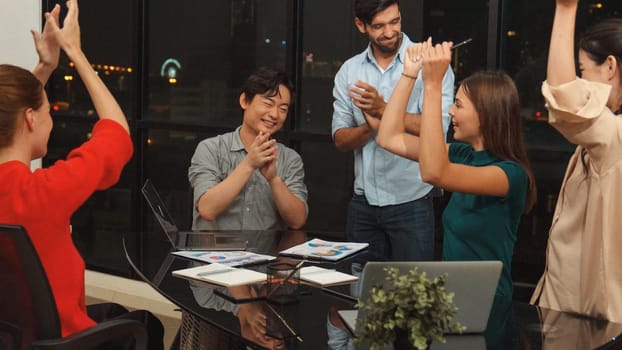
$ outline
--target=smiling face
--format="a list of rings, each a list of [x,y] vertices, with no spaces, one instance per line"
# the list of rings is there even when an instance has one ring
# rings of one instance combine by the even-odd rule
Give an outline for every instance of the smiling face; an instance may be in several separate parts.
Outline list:
[[[476,150],[483,150],[483,138],[481,133],[479,115],[474,105],[464,90],[463,86],[460,87],[456,95],[454,104],[450,108],[449,113],[452,118],[451,120],[454,133],[454,138],[457,140],[468,143]]]
[[[272,134],[280,130],[286,120],[291,100],[291,94],[288,88],[281,83],[278,88],[278,92],[274,95],[269,92],[255,95],[250,102],[246,100],[244,93],[240,95],[240,105],[243,110],[243,123],[242,127],[251,134],[256,135],[261,132]]]
[[[370,43],[375,53],[379,52],[386,55],[392,55],[398,52],[401,42],[401,15],[397,4],[394,4],[379,12],[375,15],[370,23],[365,23],[356,17],[355,23],[360,32],[369,36]]]

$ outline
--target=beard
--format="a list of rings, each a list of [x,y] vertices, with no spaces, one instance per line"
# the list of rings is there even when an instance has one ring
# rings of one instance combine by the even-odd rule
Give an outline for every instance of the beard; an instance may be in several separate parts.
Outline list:
[[[384,37],[381,37],[374,40],[371,40],[371,44],[373,48],[385,54],[393,54],[397,53],[402,42],[402,37],[401,33],[396,33],[397,38],[394,44],[383,44],[384,40],[385,42]]]

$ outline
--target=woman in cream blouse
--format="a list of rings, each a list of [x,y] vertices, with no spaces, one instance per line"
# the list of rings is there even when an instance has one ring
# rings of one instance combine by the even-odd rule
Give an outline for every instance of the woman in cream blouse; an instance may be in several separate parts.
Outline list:
[[[578,0],[557,0],[548,60],[547,77],[541,88],[549,111],[549,122],[569,141],[578,145],[571,158],[563,181],[549,234],[546,268],[530,301],[551,309],[573,312],[622,323],[622,255],[619,251],[622,247],[622,215],[618,212],[622,206],[622,120],[620,113],[622,102],[622,19],[607,19],[590,28],[579,43],[579,68],[581,78],[577,78],[575,73],[574,40],[575,22]]]

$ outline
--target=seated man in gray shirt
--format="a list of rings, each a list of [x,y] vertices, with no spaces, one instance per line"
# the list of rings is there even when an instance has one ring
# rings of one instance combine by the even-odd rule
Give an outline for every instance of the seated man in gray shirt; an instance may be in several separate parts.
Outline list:
[[[203,140],[198,145],[192,158],[188,173],[189,180],[194,192],[193,229],[254,230],[300,228],[305,224],[308,212],[306,186],[304,182],[304,172],[301,157],[293,150],[270,137],[282,127],[287,117],[292,97],[293,85],[285,74],[268,68],[258,68],[243,84],[239,100],[243,115],[243,122],[235,131]]]

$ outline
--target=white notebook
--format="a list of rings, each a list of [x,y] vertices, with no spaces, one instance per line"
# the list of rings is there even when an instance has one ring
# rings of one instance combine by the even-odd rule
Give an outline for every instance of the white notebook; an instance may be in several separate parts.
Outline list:
[[[175,251],[171,253],[175,255],[191,259],[209,263],[217,263],[230,266],[240,266],[260,263],[276,259],[276,257],[268,255],[254,253],[249,251],[211,251],[184,250],[180,251]]]
[[[320,260],[337,261],[354,254],[369,247],[369,243],[339,242],[327,241],[316,238],[282,251],[280,253],[281,255],[301,258],[309,260]]]
[[[213,263],[208,265],[203,265],[191,268],[173,271],[172,273],[174,276],[208,283],[227,287],[234,286],[266,282],[266,274],[251,270],[240,268],[236,268],[216,263]]]
[[[309,266],[301,269],[300,274],[300,279],[305,282],[320,286],[326,286],[344,284],[356,282],[358,279],[358,277],[344,273],[329,269],[322,268],[317,266]]]

